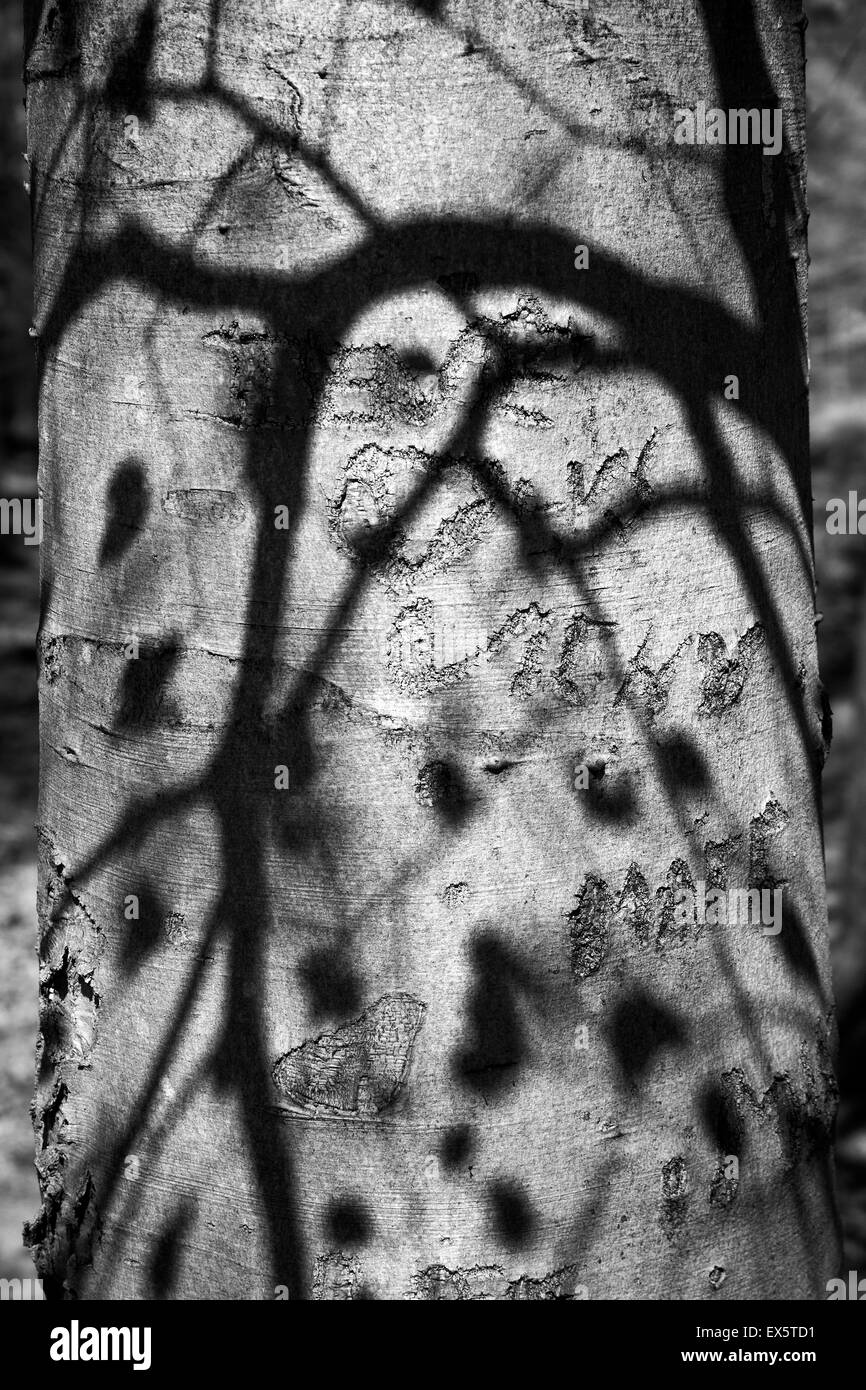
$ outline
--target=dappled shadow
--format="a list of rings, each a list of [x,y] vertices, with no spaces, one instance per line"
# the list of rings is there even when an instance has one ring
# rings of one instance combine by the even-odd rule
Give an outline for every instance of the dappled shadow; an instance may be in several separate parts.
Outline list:
[[[166,1224],[154,1246],[149,1269],[149,1296],[155,1299],[170,1298],[184,1241],[194,1220],[196,1204],[187,1200],[180,1203],[174,1215]]]
[[[618,1063],[625,1081],[630,1085],[636,1085],[643,1080],[654,1065],[658,1053],[665,1048],[683,1048],[688,1039],[688,1031],[683,1020],[668,1007],[657,1002],[642,988],[632,988],[616,1001],[607,1031],[611,1050]]]
[[[236,615],[244,644],[211,750],[198,771],[124,807],[96,850],[75,866],[51,915],[55,925],[93,875],[181,813],[204,807],[214,818],[222,877],[171,1010],[171,1025],[148,1054],[147,1076],[122,1118],[107,1114],[98,1201],[112,1205],[130,1152],[147,1149],[150,1117],[207,988],[214,951],[224,951],[225,993],[218,1029],[198,1077],[234,1099],[266,1224],[273,1278],[296,1298],[310,1297],[312,1262],[304,1240],[298,1185],[300,1128],[275,1117],[267,942],[276,922],[299,936],[297,971],[314,1019],[362,1032],[370,986],[355,960],[373,909],[363,903],[354,918],[337,902],[328,940],[301,947],[304,908],[275,912],[270,845],[299,856],[336,901],[342,876],[332,849],[343,831],[341,809],[315,801],[324,757],[315,722],[321,710],[353,704],[340,688],[322,694],[327,672],[370,589],[382,583],[405,597],[417,564],[407,541],[431,500],[461,472],[473,489],[464,507],[502,520],[529,575],[557,578],[586,621],[568,640],[597,640],[601,673],[632,720],[694,863],[705,851],[687,804],[694,796],[728,809],[700,747],[686,729],[657,730],[668,687],[640,654],[625,662],[610,613],[593,591],[589,567],[662,514],[699,511],[723,543],[760,622],[812,780],[810,795],[817,814],[818,776],[815,737],[799,695],[799,669],[746,519],[730,445],[718,422],[722,382],[732,362],[743,380],[760,383],[767,341],[779,348],[774,377],[741,402],[742,414],[781,454],[800,503],[793,516],[768,488],[753,495],[809,573],[804,363],[797,283],[787,255],[788,229],[802,212],[784,159],[772,168],[773,236],[767,232],[761,151],[731,147],[719,163],[729,228],[742,248],[758,308],[753,322],[738,316],[710,291],[645,275],[628,260],[591,244],[591,275],[574,275],[573,236],[527,219],[438,214],[383,220],[289,118],[279,121],[219,78],[220,6],[212,6],[205,75],[185,86],[151,73],[159,5],[149,0],[99,91],[80,86],[69,132],[100,104],[146,123],[161,101],[232,114],[251,141],[220,179],[197,223],[202,231],[227,192],[261,153],[292,158],[318,176],[359,222],[351,248],[291,272],[220,261],[156,231],[130,212],[106,235],[90,234],[86,218],[38,327],[43,366],[87,307],[117,282],[142,289],[159,301],[237,316],[220,329],[224,351],[236,351],[248,319],[273,354],[250,369],[228,428],[243,430],[246,484],[255,508],[246,612]],[[311,458],[335,349],[370,307],[434,282],[472,328],[483,363],[436,450],[378,514],[341,517],[333,532],[352,560],[346,579],[302,663],[289,664],[281,646],[281,618],[288,604],[307,597],[296,551],[314,495]],[[648,373],[679,403],[701,451],[703,486],[639,489],[629,504],[599,512],[578,532],[523,496],[486,449],[490,410],[528,371]],[[495,1107],[537,1059],[536,1031],[551,997],[528,940],[520,945],[492,924],[471,937],[466,951],[472,972],[450,1068],[461,1091]],[[437,731],[415,762],[413,801],[451,844],[470,831],[520,764],[517,758],[491,752],[477,777],[456,746]],[[641,984],[616,997],[604,1037],[626,1090],[638,1091],[662,1051],[688,1067],[690,1033],[686,1020]],[[547,639],[546,617],[537,606],[447,667],[426,659],[423,630],[396,671],[401,696],[437,698],[519,639],[525,643],[518,688],[533,695],[546,673],[536,655]],[[172,685],[191,639],[178,630],[143,644],[123,673],[112,731],[132,736],[182,718]],[[775,104],[749,0],[701,6],[724,105]],[[480,314],[470,301],[481,290],[537,294],[603,317],[619,330],[616,348],[605,347],[571,323],[530,336]],[[140,460],[128,456],[113,474],[99,556],[105,566],[132,551],[148,525],[150,490]],[[587,820],[625,831],[643,812],[633,772],[593,755],[585,803]],[[497,1242],[512,1251],[532,1245],[540,1221],[517,1176],[490,1181],[483,1199]],[[377,1217],[359,1196],[327,1194],[323,1238],[351,1252],[377,1237]],[[732,1010],[762,1065],[765,1037],[732,945],[718,932],[711,939]],[[129,976],[153,956],[170,913],[151,884],[142,884],[136,941],[127,935],[120,962]],[[728,656],[708,638],[707,718],[736,704],[749,671],[745,656]],[[183,1207],[158,1239],[150,1273],[156,1297],[169,1295],[192,1210]],[[441,1138],[441,1166],[452,1175],[469,1165],[478,1144],[472,1123],[453,1123]],[[421,348],[397,356],[409,403],[440,375],[434,357]],[[558,120],[561,114],[474,31],[466,46]],[[601,968],[608,940],[600,931],[589,944],[578,920],[572,934],[572,972],[583,980]],[[564,704],[580,711],[595,693],[564,657],[551,677]],[[783,946],[790,970],[811,985],[819,983],[804,928]],[[711,1088],[697,1102],[717,1141],[727,1136],[719,1096]],[[425,871],[411,847],[394,853],[394,889]],[[57,172],[33,170],[37,224]],[[49,50],[48,20],[30,27],[31,59]],[[410,0],[412,8],[447,28],[446,6]],[[448,547],[436,532],[424,553],[438,563]],[[471,550],[451,516],[446,544]],[[123,1238],[119,1226],[102,1260],[119,1259]],[[123,1226],[134,1222],[137,1198],[125,1192]],[[340,1286],[371,1292],[340,1266]],[[701,155],[671,146],[664,156],[693,161]],[[279,768],[287,773],[286,795],[272,796]],[[573,140],[603,138],[567,123]],[[600,1221],[608,1197],[598,1196],[592,1220]],[[45,1024],[43,1058],[56,1051]],[[784,1112],[788,1132],[802,1124]],[[643,148],[631,135],[619,146]]]
[[[146,520],[149,502],[149,491],[144,467],[140,459],[131,457],[122,462],[115,471],[107,492],[107,508],[105,524],[99,555],[99,564],[104,565],[118,558],[134,543]]]
[[[354,1198],[344,1198],[334,1200],[328,1204],[325,1222],[325,1234],[328,1240],[336,1243],[338,1247],[350,1249],[365,1244],[372,1234],[373,1225],[362,1204]]]
[[[531,1241],[535,1225],[535,1220],[528,1199],[518,1184],[513,1181],[506,1180],[493,1183],[490,1193],[490,1201],[493,1220],[498,1238],[509,1248],[520,1248]]]
[[[494,1095],[503,1088],[513,1084],[516,1071],[528,1058],[528,1045],[520,1008],[523,998],[533,1001],[539,992],[539,987],[530,970],[491,932],[487,932],[473,942],[470,952],[474,981],[467,997],[467,1043],[455,1054],[453,1066],[455,1075],[463,1085],[486,1096]]]

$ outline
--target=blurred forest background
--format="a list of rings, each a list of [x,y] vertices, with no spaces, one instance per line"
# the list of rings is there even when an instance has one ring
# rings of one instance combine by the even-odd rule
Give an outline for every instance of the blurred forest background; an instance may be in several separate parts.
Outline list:
[[[841,1037],[838,1172],[848,1267],[866,1274],[866,856],[861,845],[866,814],[866,751],[859,734],[866,729],[866,537],[826,534],[825,501],[859,488],[866,497],[866,12],[863,0],[815,0],[808,5],[809,172],[811,263],[812,442],[822,670],[834,713],[834,740],[824,778],[827,875]],[[2,536],[0,555],[0,1277],[33,1274],[20,1229],[39,1207],[29,1120],[37,1015],[35,822],[38,762],[35,639],[39,608],[38,547]],[[21,0],[0,0],[0,497],[36,496],[35,359],[31,338],[30,226],[22,81]]]

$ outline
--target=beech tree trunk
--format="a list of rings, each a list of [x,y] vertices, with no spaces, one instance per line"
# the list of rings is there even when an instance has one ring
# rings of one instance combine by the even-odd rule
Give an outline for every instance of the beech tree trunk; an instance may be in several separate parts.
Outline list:
[[[43,1205],[28,1234],[39,1272],[54,1295],[85,1298],[820,1299],[838,1263],[829,1143],[835,1100],[819,803],[824,743],[815,647],[805,334],[804,22],[799,0],[521,1],[300,0],[274,6],[180,0],[75,6],[28,1],[27,101],[35,243],[44,591],[41,627],[40,984],[42,1017],[34,1114]],[[674,143],[677,110],[782,109],[784,147]],[[781,889],[781,924],[703,920],[701,893]]]

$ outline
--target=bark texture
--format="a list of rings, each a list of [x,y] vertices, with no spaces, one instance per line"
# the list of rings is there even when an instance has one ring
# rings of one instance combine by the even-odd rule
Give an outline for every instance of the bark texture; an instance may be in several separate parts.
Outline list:
[[[821,1297],[837,1262],[829,1146],[835,1097],[818,795],[824,749],[814,636],[807,437],[802,11],[794,0],[521,0],[517,4],[285,0],[275,3],[28,4],[28,112],[36,252],[44,596],[41,629],[41,1035],[34,1111],[44,1206],[28,1232],[41,1275],[57,1293],[88,1298],[717,1299]],[[674,111],[697,105],[783,110],[785,149],[674,145]],[[699,885],[783,890],[782,931],[680,920],[676,894]]]

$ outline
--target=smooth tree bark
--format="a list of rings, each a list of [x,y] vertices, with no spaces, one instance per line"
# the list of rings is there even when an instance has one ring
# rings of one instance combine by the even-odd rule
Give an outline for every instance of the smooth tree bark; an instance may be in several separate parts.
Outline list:
[[[54,1295],[90,1298],[692,1299],[821,1298],[838,1262],[829,1143],[835,1100],[818,793],[824,741],[815,648],[807,426],[803,12],[795,0],[612,0],[605,4],[291,0],[272,6],[180,0],[73,7],[29,0],[26,75],[35,248],[44,586],[41,630],[40,1035],[34,1115],[43,1206],[27,1232],[39,1272]],[[776,155],[754,140],[719,143],[713,111],[782,111],[784,143]],[[745,889],[765,891],[763,922],[727,910]]]

